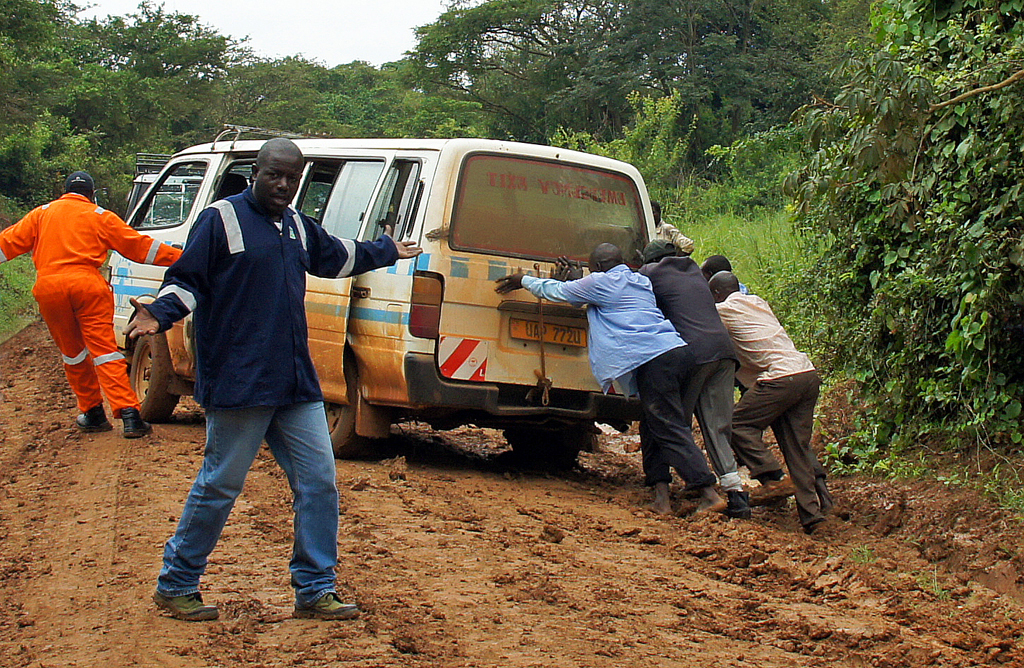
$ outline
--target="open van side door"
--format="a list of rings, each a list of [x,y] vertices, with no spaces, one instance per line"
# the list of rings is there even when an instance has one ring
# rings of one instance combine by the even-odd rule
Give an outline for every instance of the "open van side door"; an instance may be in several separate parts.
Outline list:
[[[308,164],[305,177],[295,202],[296,208],[322,225],[327,232],[341,239],[357,238],[379,180],[387,164],[383,158],[338,159],[315,159]],[[315,364],[324,396],[327,403],[344,405],[349,403],[345,371],[345,352],[352,285],[352,278],[327,279],[307,276],[306,307],[310,352]]]

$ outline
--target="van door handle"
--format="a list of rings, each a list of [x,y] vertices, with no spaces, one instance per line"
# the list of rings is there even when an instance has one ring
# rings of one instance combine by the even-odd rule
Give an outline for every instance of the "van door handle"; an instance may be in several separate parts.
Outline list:
[[[357,286],[352,288],[351,293],[351,297],[357,299],[364,299],[370,296],[370,288]]]

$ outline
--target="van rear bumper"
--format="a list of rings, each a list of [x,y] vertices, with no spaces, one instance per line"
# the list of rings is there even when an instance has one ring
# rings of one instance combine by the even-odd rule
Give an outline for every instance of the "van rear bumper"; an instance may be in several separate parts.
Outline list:
[[[455,381],[441,376],[432,355],[419,353],[406,353],[404,365],[410,403],[425,408],[448,408],[460,410],[476,410],[498,417],[514,417],[559,418],[570,420],[592,420],[617,423],[636,421],[641,418],[641,406],[637,400],[630,400],[620,395],[609,395],[593,392],[552,388],[548,407],[541,405],[538,399],[528,403],[526,399],[530,386],[479,382]]]

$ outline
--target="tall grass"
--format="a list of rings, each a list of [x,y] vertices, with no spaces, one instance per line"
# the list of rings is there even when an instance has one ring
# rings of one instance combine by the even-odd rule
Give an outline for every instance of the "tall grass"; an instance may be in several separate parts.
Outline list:
[[[25,255],[4,263],[0,264],[0,342],[4,341],[23,327],[36,312],[35,303],[31,291],[35,278],[35,272],[30,257]]]
[[[682,232],[695,241],[694,259],[701,263],[709,255],[723,255],[729,259],[738,278],[754,292],[763,293],[772,285],[772,267],[777,266],[782,259],[800,256],[799,246],[785,210],[759,209],[748,213],[719,213],[679,226]],[[676,223],[670,211],[665,218],[670,222]]]
[[[35,303],[31,293],[31,289],[35,279],[35,271],[29,256],[25,255],[0,264],[0,343],[22,328],[35,312]],[[24,211],[16,202],[0,195],[0,229],[5,228],[20,218]]]

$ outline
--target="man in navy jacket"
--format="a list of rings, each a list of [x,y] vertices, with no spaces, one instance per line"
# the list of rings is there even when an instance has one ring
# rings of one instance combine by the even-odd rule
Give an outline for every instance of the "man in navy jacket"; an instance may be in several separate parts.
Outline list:
[[[707,452],[729,501],[726,513],[729,517],[750,518],[749,494],[743,487],[730,441],[734,394],[734,375],[738,364],[730,337],[717,312],[714,298],[698,265],[689,257],[678,257],[673,243],[657,238],[646,246],[643,252],[644,264],[638,272],[650,279],[658,306],[689,346],[696,366],[683,403],[689,412],[695,408]],[[646,435],[641,428],[641,438]]]
[[[305,163],[298,145],[280,137],[266,142],[257,157],[250,189],[213,204],[196,220],[180,259],[168,269],[157,300],[144,306],[132,299],[138,315],[127,325],[130,337],[159,333],[194,310],[197,365],[195,398],[206,409],[207,441],[203,465],[188,495],[176,532],[166,544],[154,601],[176,618],[193,621],[218,618],[217,607],[203,604],[198,583],[264,438],[287,477],[294,496],[294,545],[290,567],[295,597],[295,617],[350,620],[360,614],[357,605],[343,603],[336,594],[335,571],[337,560],[338,500],[333,453],[318,380],[309,354],[304,303],[306,274],[335,279],[389,265],[422,252],[413,242],[394,242],[388,235],[373,243],[335,239],[309,218],[291,208]]]

